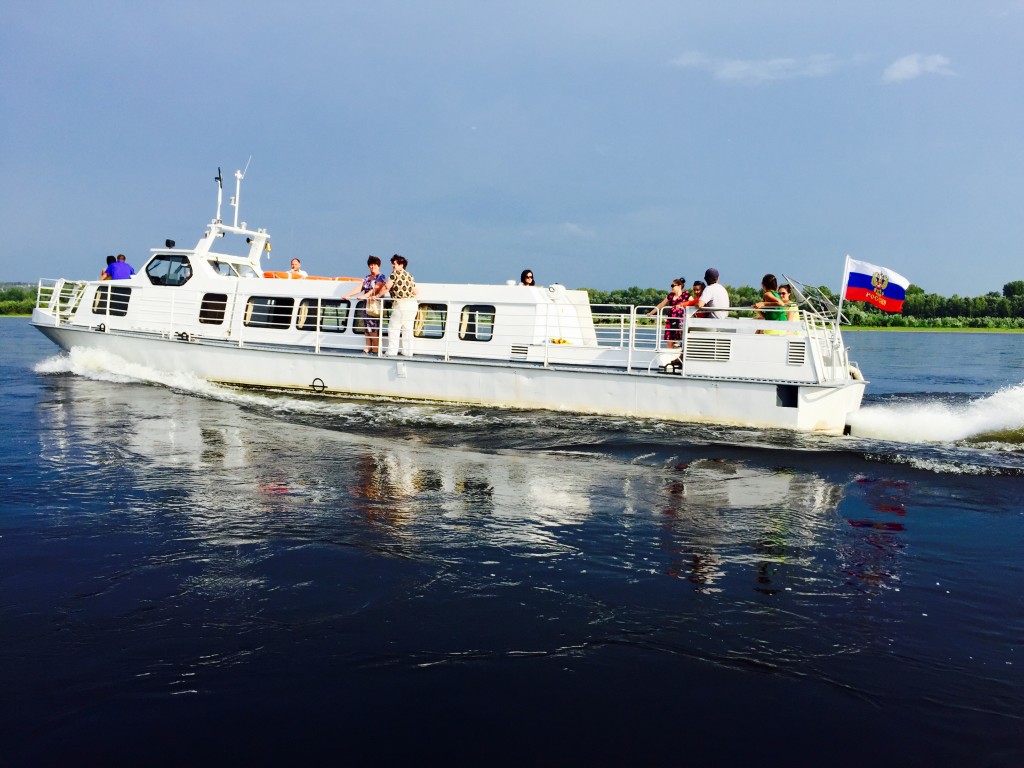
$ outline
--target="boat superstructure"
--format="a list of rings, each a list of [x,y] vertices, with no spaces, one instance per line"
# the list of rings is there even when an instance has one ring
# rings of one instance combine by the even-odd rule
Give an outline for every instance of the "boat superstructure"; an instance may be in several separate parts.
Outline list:
[[[733,308],[725,318],[687,316],[681,349],[667,349],[663,340],[663,317],[646,318],[647,307],[590,305],[587,292],[552,286],[418,283],[414,357],[366,355],[364,302],[344,298],[360,281],[354,278],[279,279],[263,269],[262,258],[270,249],[270,234],[238,222],[238,194],[243,173],[238,172],[234,222],[222,222],[219,173],[217,215],[194,248],[177,248],[171,240],[156,250],[132,279],[110,281],[40,280],[32,324],[63,349],[82,347],[104,350],[128,361],[165,371],[188,371],[210,381],[239,386],[294,390],[320,394],[396,398],[784,428],[840,434],[861,401],[866,383],[849,357],[836,319],[808,301],[801,306],[798,319],[780,322],[755,319],[751,308]]]

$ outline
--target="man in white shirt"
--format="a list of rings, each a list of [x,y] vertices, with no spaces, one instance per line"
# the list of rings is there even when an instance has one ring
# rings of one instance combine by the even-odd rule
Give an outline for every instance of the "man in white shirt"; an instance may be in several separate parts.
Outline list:
[[[716,309],[722,307],[728,307],[730,302],[727,290],[718,282],[719,274],[718,270],[712,267],[707,269],[704,276],[706,286],[703,290],[698,303],[699,308],[715,309],[715,311],[702,313],[702,316],[713,317],[719,319],[727,317],[728,311]]]
[[[293,258],[291,261],[291,268],[289,274],[290,277],[295,278],[303,278],[307,277],[307,273],[301,269],[301,261],[297,258]]]

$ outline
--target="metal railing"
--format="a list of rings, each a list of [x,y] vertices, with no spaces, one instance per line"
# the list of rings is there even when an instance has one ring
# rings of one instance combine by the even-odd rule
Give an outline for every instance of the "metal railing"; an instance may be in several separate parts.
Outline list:
[[[685,358],[686,341],[691,333],[799,335],[808,340],[817,369],[830,379],[844,376],[849,364],[834,320],[814,311],[800,310],[798,322],[755,319],[753,307],[718,308],[729,313],[725,318],[697,317],[698,309],[690,306],[677,329],[664,307],[648,317],[654,306],[525,303],[482,300],[478,303],[422,300],[414,326],[414,342],[421,351],[447,359],[464,357],[499,360],[530,360],[547,366],[558,363],[611,365],[648,370],[665,361],[664,352],[675,352]],[[363,302],[322,296],[267,296],[280,302],[252,307],[257,298],[228,283],[219,294],[209,287],[160,289],[159,301],[148,299],[149,286],[102,284],[40,279],[36,304],[67,321],[78,310],[79,316],[124,319],[124,329],[159,332],[167,338],[185,340],[206,339],[234,345],[263,344],[303,347],[317,354],[347,349],[356,351],[365,346]],[[377,320],[377,354],[384,354],[392,300],[385,300],[385,310]],[[90,306],[80,307],[84,296],[89,296]]]

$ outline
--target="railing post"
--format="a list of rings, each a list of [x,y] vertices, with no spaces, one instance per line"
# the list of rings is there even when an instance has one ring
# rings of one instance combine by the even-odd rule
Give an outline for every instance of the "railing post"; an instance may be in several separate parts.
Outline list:
[[[321,297],[317,297],[316,312],[315,322],[316,326],[315,337],[315,354],[320,354],[321,334],[322,312],[322,301]],[[300,300],[300,307],[301,305],[301,298]]]

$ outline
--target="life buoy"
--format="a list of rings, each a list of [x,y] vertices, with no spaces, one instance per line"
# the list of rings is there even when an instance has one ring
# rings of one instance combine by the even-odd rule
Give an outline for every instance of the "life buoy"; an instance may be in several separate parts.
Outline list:
[[[286,279],[325,280],[328,281],[354,282],[361,282],[362,278],[342,276],[335,277],[317,276],[309,276],[303,277],[292,273],[288,271],[263,271],[263,278]]]

